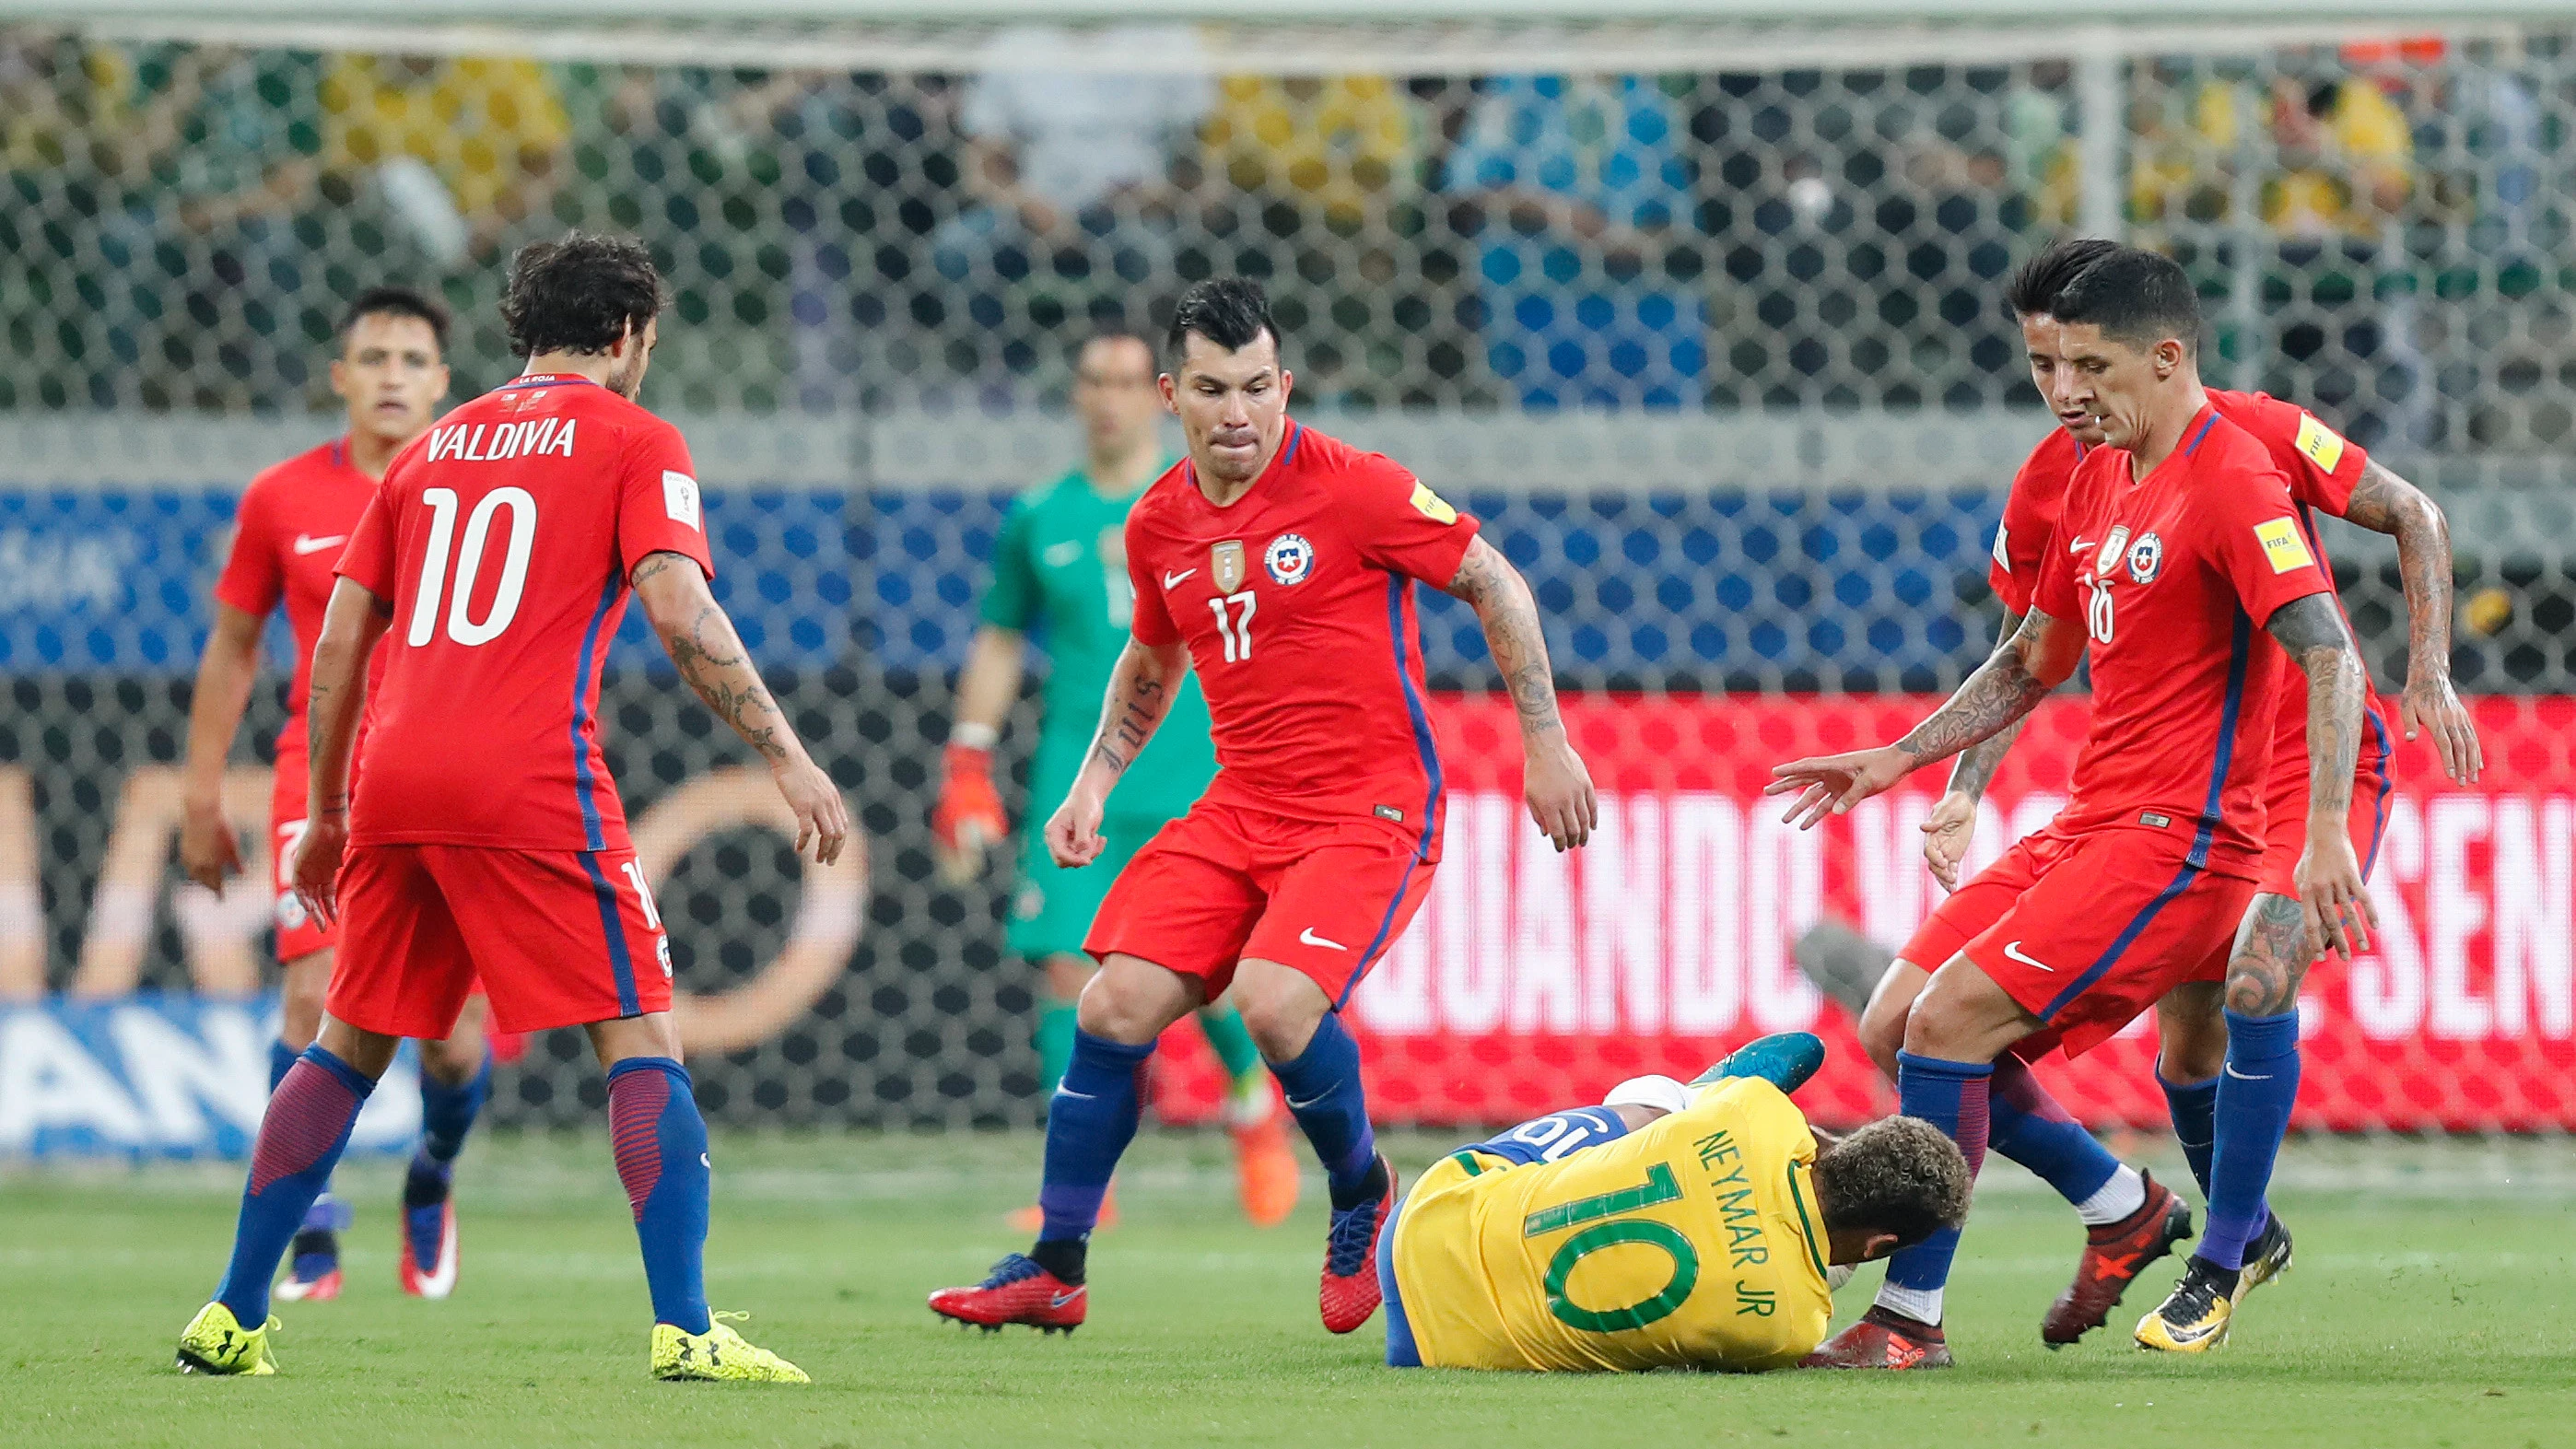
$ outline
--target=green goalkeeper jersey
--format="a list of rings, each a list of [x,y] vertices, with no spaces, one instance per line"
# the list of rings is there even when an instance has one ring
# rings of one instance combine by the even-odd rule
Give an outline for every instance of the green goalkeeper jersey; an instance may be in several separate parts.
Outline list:
[[[981,608],[984,623],[1038,636],[1050,661],[1042,692],[1043,724],[1033,763],[1028,827],[1037,830],[1069,790],[1098,725],[1109,676],[1129,636],[1134,594],[1125,563],[1124,526],[1129,511],[1144,490],[1105,498],[1080,468],[1013,500],[996,546],[994,577]],[[1110,818],[1164,820],[1180,816],[1202,795],[1217,769],[1207,708],[1194,675],[1185,679],[1177,699],[1139,759],[1127,770],[1111,795]]]

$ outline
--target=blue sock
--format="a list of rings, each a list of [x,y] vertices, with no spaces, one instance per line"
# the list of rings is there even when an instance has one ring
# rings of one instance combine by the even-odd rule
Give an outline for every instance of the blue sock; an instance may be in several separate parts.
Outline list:
[[[1992,1150],[2032,1170],[2071,1203],[2081,1205],[2110,1182],[2121,1164],[2087,1131],[2072,1118],[2019,1059],[2007,1056],[1995,1064],[1990,1092]]]
[[[1995,1069],[1991,1062],[1960,1062],[1898,1053],[1900,1112],[1932,1123],[1959,1144],[1973,1177],[1981,1166],[1990,1135],[1990,1088]],[[1922,1242],[1900,1250],[1891,1257],[1885,1284],[1889,1287],[1911,1293],[1936,1295],[1944,1288],[1959,1239],[1958,1229],[1944,1229]],[[1937,1308],[1932,1317],[1915,1314],[1927,1322],[1937,1322]]]
[[[355,1119],[375,1083],[318,1045],[303,1052],[272,1094],[257,1135],[237,1223],[236,1240],[226,1274],[215,1295],[246,1329],[264,1325],[269,1314],[269,1289],[280,1260],[347,1144]]]
[[[2244,1246],[2261,1232],[2268,1213],[2265,1198],[2278,1151],[2289,1122],[2300,1078],[2297,1010],[2263,1018],[2226,1012],[2229,1040],[2225,1068],[2217,1089],[2207,1228],[2194,1255],[2227,1269],[2241,1268]]]
[[[273,1094],[300,1055],[296,1049],[289,1046],[281,1039],[273,1039],[269,1048],[269,1079],[270,1089]]]
[[[454,1161],[489,1094],[492,1064],[488,1051],[476,1073],[466,1082],[452,1087],[439,1083],[424,1069],[420,1079],[423,1131],[421,1151],[432,1160],[442,1163]]]
[[[711,1322],[703,1284],[703,1251],[708,1229],[711,1186],[707,1130],[694,1098],[691,1079],[680,1063],[667,1057],[627,1058],[609,1070],[607,1085],[615,1163],[632,1207],[656,1321],[694,1334],[707,1332]]]
[[[1304,1051],[1291,1061],[1271,1064],[1289,1107],[1325,1167],[1335,1208],[1348,1209],[1365,1200],[1376,1157],[1373,1132],[1367,1114],[1357,1045],[1333,1013],[1324,1016]]]
[[[1153,1043],[1129,1046],[1076,1029],[1070,1063],[1049,1105],[1040,1204],[1043,1221],[1039,1241],[1086,1241],[1094,1226],[1116,1164],[1136,1132],[1141,1116],[1140,1070],[1155,1048]]]
[[[2158,1081],[2166,1096],[2175,1134],[2206,1203],[2209,1199],[2212,1177],[2212,1159],[2215,1143],[2215,1115],[2220,1079],[2215,1077],[2196,1083],[2177,1083],[2165,1078],[2159,1069]]]

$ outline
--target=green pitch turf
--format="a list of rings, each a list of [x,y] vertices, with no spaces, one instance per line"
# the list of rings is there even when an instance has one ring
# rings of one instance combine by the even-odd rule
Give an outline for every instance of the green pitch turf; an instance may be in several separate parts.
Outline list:
[[[2205,1360],[2152,1359],[2128,1347],[2124,1331],[2173,1278],[2156,1273],[2106,1331],[2060,1354],[2040,1347],[2035,1322],[2067,1273],[2078,1238],[2067,1212],[1998,1164],[1969,1234],[1949,1309],[1959,1368],[1947,1374],[1547,1377],[1383,1370],[1373,1329],[1334,1340],[1315,1321],[1319,1192],[1286,1228],[1257,1233],[1236,1215],[1219,1139],[1176,1135],[1142,1139],[1121,1186],[1122,1223],[1094,1248],[1092,1322],[1071,1339],[943,1328],[921,1306],[926,1289],[971,1280],[1017,1240],[999,1221],[1032,1187],[1035,1137],[721,1140],[709,1281],[718,1306],[753,1310],[749,1335],[807,1367],[812,1388],[656,1385],[644,1376],[647,1299],[604,1139],[478,1141],[462,1167],[464,1275],[451,1302],[407,1302],[394,1287],[394,1166],[368,1163],[342,1175],[360,1210],[340,1302],[282,1306],[277,1379],[213,1381],[174,1373],[170,1345],[216,1279],[229,1238],[237,1169],[0,1174],[0,1275],[13,1325],[0,1349],[0,1419],[21,1443],[209,1446],[471,1444],[976,1446],[1733,1444],[1825,1440],[1863,1445],[2567,1445],[2576,1433],[2576,1276],[2563,1145],[2547,1144],[2512,1182],[2482,1157],[2467,1191],[2437,1148],[2335,1147],[2294,1156],[2280,1201],[2299,1237],[2298,1271],[2252,1299],[2236,1343]],[[1399,1160],[1419,1166],[1447,1142],[1404,1140]],[[1864,1307],[1875,1269],[1843,1294],[1846,1318]]]

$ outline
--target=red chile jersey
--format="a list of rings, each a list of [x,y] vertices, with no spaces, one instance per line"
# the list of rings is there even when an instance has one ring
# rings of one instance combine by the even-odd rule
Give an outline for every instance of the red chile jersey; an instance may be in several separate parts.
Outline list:
[[[632,569],[652,551],[683,554],[712,576],[691,459],[678,429],[608,389],[576,376],[529,375],[457,408],[397,457],[341,558],[338,571],[392,606],[379,651],[384,677],[370,704],[368,754],[352,812],[352,843],[442,843],[533,850],[605,850],[629,844],[621,804],[599,748],[596,712],[602,660],[624,612]]]
[[[1131,510],[1124,534],[1136,601],[1131,632],[1144,645],[1186,643],[1210,709],[1219,772],[1206,798],[1315,822],[1369,815],[1427,833],[1424,859],[1437,858],[1442,774],[1428,720],[1411,582],[1448,586],[1479,527],[1395,463],[1292,422],[1274,460],[1244,496],[1222,509],[1207,501],[1186,458],[1156,481]]]
[[[2302,535],[2332,590],[2330,565],[2313,518],[2317,510],[2344,517],[2368,455],[2299,407],[2264,394],[2207,389],[2207,396],[2220,415],[2255,438],[2288,481]],[[2061,427],[2053,427],[2018,471],[2008,494],[1989,569],[1991,586],[2012,613],[2026,613],[2048,541],[2075,469],[2088,451]],[[2273,769],[2279,781],[2276,801],[2293,788],[2303,800],[2308,778],[2306,691],[2296,664],[2283,656],[2278,666],[2287,676],[2274,713]],[[2365,774],[2385,752],[2385,731],[2374,714],[2365,724],[2361,766]]]
[[[2270,763],[2274,714],[2282,686],[2282,653],[2261,632],[2277,608],[2331,588],[2307,540],[2286,480],[2261,442],[2205,405],[2186,427],[2181,445],[2143,481],[2133,482],[2130,454],[2113,448],[2092,449],[2070,483],[2033,601],[2050,616],[2086,627],[2095,693],[2089,734],[2074,769],[2070,802],[2050,828],[2062,834],[2121,828],[2191,833],[2191,862],[2218,874],[2254,878],[2263,848],[2262,788]]]
[[[283,603],[293,635],[295,652],[286,719],[275,746],[282,756],[305,751],[310,662],[336,578],[335,568],[345,544],[379,485],[352,464],[345,437],[285,460],[255,475],[242,497],[230,552],[212,593],[218,601],[263,621]],[[371,662],[370,684],[382,677],[382,654]]]

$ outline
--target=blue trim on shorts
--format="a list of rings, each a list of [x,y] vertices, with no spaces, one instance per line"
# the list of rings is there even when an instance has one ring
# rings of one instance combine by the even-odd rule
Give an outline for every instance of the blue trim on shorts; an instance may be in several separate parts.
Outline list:
[[[583,728],[590,718],[587,699],[601,656],[599,640],[606,616],[619,597],[621,581],[613,571],[607,580],[583,640],[577,669],[570,732],[574,755],[576,797],[584,823],[586,850],[595,851],[606,849],[601,817],[596,798],[596,784],[590,767],[588,742],[583,738]]]
[[[578,852],[593,885],[601,916],[611,970],[616,984],[621,1017],[636,1017],[641,1011],[628,944],[623,931],[615,889],[600,868],[595,851]]]
[[[2372,770],[2377,784],[2374,800],[2374,817],[2371,838],[2361,857],[2363,880],[2367,881],[2375,866],[2376,857],[2383,842],[2388,813],[2388,800],[2393,788],[2393,777],[2389,768],[2392,746],[2385,724],[2373,709],[2365,705],[2364,719],[2380,752]]]
[[[1388,1366],[1401,1368],[1420,1367],[1422,1363],[1399,1288],[1394,1261],[1395,1244],[1404,1208],[1409,1205],[1409,1196],[1400,1204],[1380,1234],[1375,1265],[1381,1289],[1386,1335],[1385,1361]]]
[[[2168,885],[2134,916],[2103,954],[2038,1013],[2043,1021],[2053,1021],[2056,1015],[2106,975],[2167,904],[2187,890],[2204,871],[2216,829],[2222,820],[2220,806],[2232,762],[2252,644],[2252,621],[2240,606],[2235,612],[2227,683],[2211,777],[2193,843],[2180,870]]]
[[[1412,874],[1425,863],[1434,840],[1444,795],[1442,768],[1424,704],[1410,674],[1410,644],[1404,624],[1404,591],[1409,581],[1402,575],[1390,574],[1388,584],[1389,623],[1397,676],[1403,692],[1419,758],[1428,779],[1428,792],[1415,848],[1403,876],[1389,902],[1380,924],[1332,1007],[1340,1011],[1389,942],[1398,911],[1412,885]]]

